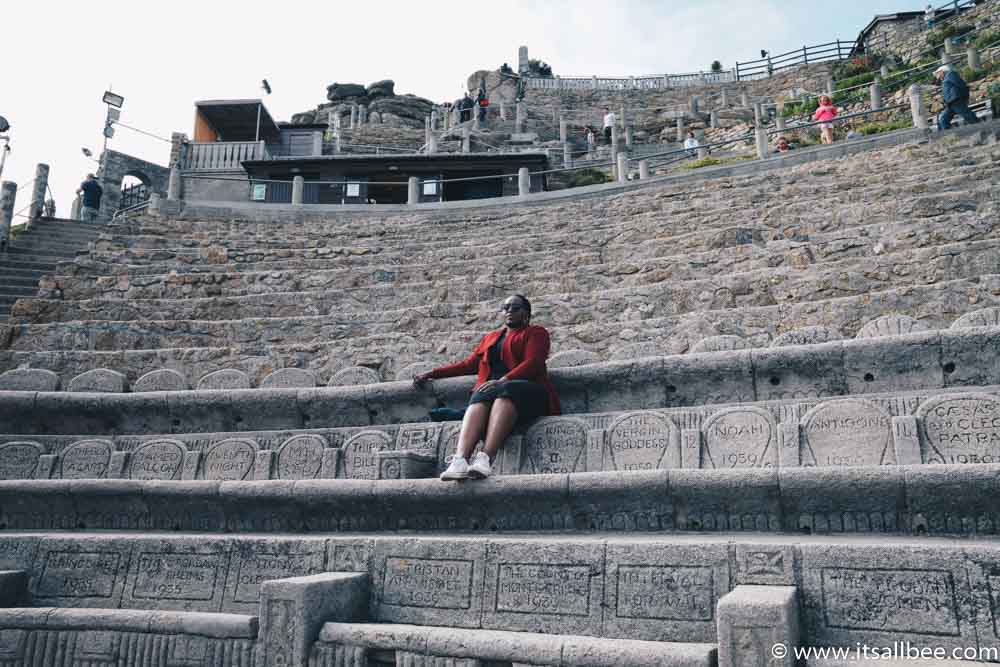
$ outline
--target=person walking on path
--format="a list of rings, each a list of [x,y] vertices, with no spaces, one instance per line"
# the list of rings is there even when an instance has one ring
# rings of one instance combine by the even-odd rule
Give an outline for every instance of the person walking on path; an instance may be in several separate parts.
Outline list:
[[[827,95],[821,95],[819,102],[819,106],[814,115],[815,121],[820,121],[820,125],[823,144],[833,144],[833,121],[837,116],[838,112],[836,107],[833,103],[831,97]]]
[[[968,107],[970,94],[967,85],[958,72],[944,64],[934,72],[935,78],[942,84],[942,95],[945,107],[938,118],[938,129],[943,130],[950,129],[952,120],[956,114],[961,117],[966,124],[976,124],[979,120],[975,113]]]
[[[86,179],[80,186],[76,194],[82,194],[83,198],[81,210],[81,218],[84,222],[88,222],[92,223],[97,221],[99,213],[103,191],[94,174],[91,173],[87,175]]]
[[[616,114],[606,108],[603,120],[603,132],[606,143],[610,145],[612,137],[612,127],[616,124],[617,120]]]
[[[560,411],[559,399],[547,373],[546,362],[550,348],[550,336],[545,328],[530,324],[531,304],[523,295],[512,295],[502,304],[505,326],[484,336],[468,358],[456,363],[439,367],[413,378],[414,385],[421,388],[428,380],[476,374],[477,380],[462,422],[456,452],[448,467],[441,475],[441,481],[457,481],[469,478],[482,479],[492,475],[492,464],[499,448],[514,428],[543,415],[558,415]],[[480,440],[484,441],[484,448],[473,456],[473,451]]]

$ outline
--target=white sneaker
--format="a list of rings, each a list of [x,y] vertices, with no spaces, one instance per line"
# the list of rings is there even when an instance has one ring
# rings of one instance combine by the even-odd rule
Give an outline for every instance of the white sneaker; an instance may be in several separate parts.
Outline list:
[[[468,466],[467,475],[472,478],[477,479],[484,479],[489,477],[492,473],[489,456],[481,451],[475,454],[470,465]]]
[[[451,461],[448,467],[440,476],[441,481],[455,481],[467,479],[469,476],[469,463],[465,458],[458,456],[454,456]]]

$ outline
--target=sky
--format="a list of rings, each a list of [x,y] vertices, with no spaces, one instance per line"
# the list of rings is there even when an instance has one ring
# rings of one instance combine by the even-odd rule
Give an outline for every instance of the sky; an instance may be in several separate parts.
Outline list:
[[[333,82],[366,84],[390,77],[397,93],[413,93],[439,102],[458,98],[470,73],[508,62],[516,67],[518,46],[528,45],[529,56],[548,62],[558,76],[634,76],[700,71],[718,58],[728,70],[736,62],[757,59],[761,48],[776,54],[837,39],[852,41],[875,14],[922,9],[921,2],[898,0],[843,0],[833,3],[798,0],[574,0],[506,0],[502,3],[392,0],[310,3],[190,1],[128,4],[119,2],[55,3],[38,0],[5,0],[0,18],[0,114],[10,122],[11,149],[1,179],[23,184],[33,179],[37,162],[50,164],[50,183],[60,216],[68,216],[75,190],[86,173],[98,167],[80,152],[85,146],[99,156],[106,108],[100,98],[109,87],[125,97],[121,122],[167,139],[174,130],[192,134],[195,100],[260,98],[260,81],[266,77],[274,92],[264,102],[277,121],[325,102],[326,87]],[[165,166],[169,160],[169,143],[119,127],[108,147]],[[28,205],[29,189],[18,192],[16,211]]]

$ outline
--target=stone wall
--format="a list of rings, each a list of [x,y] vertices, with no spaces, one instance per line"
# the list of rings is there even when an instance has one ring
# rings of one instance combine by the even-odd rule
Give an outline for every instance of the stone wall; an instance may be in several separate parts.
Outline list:
[[[108,149],[101,157],[102,167],[99,174],[99,182],[103,190],[100,213],[103,219],[110,219],[119,206],[121,199],[122,181],[127,176],[134,176],[147,186],[150,193],[158,193],[166,197],[169,179],[169,169],[165,167],[128,155]]]

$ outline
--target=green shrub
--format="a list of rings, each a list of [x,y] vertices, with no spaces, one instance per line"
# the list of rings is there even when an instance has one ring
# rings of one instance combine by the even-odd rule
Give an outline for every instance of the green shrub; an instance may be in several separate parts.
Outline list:
[[[810,98],[800,102],[790,103],[785,104],[782,111],[782,116],[787,117],[803,115],[812,115],[819,106],[818,98]]]
[[[899,120],[880,122],[872,122],[861,125],[856,128],[857,131],[866,136],[878,134],[882,133],[911,127],[912,123],[908,120],[900,119]]]
[[[606,173],[598,169],[584,169],[572,173],[566,180],[566,187],[569,188],[605,183],[610,181],[611,177]]]
[[[707,167],[721,165],[725,162],[721,159],[709,156],[681,165],[681,168],[691,170]]]
[[[959,31],[954,24],[952,24],[931,31],[926,37],[926,43],[929,48],[938,48],[942,47],[946,39],[959,35]]]
[[[973,40],[972,44],[976,47],[980,49],[990,46],[999,41],[1000,41],[1000,30],[989,30],[981,34]]]

